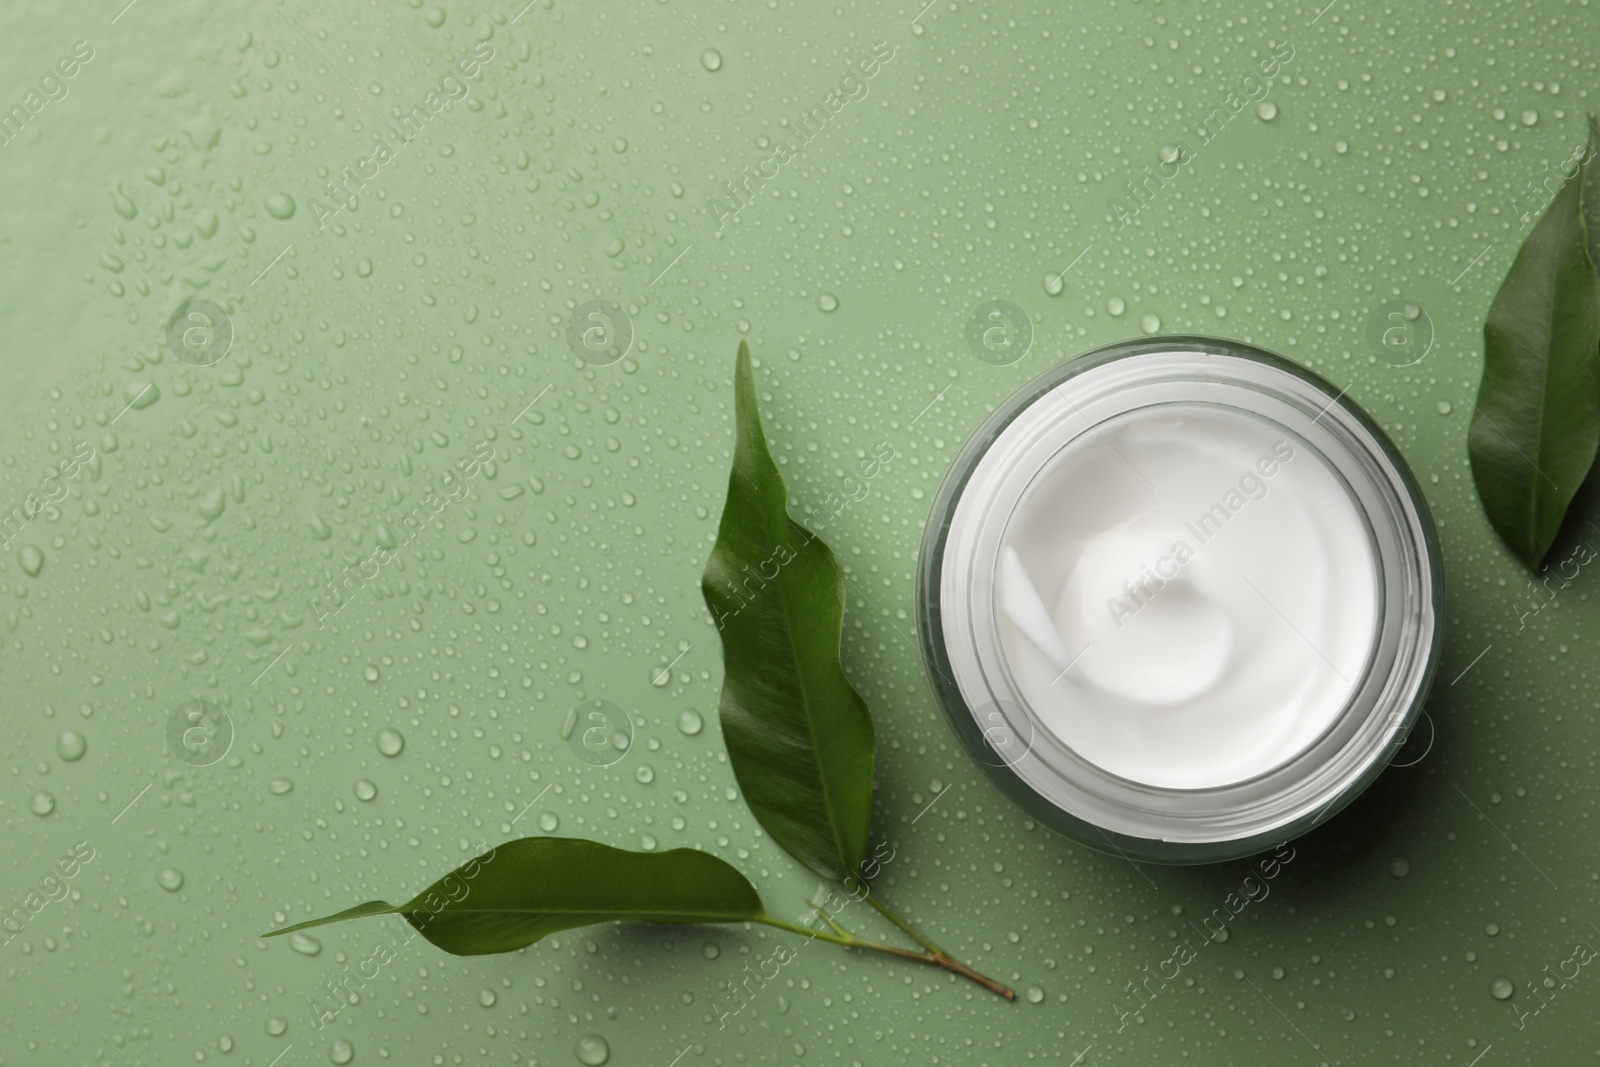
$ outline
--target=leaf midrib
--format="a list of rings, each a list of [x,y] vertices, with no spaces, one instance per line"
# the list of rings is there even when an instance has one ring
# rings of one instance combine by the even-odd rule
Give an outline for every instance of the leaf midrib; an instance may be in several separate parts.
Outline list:
[[[812,755],[812,765],[817,768],[817,777],[823,798],[835,853],[841,861],[839,865],[843,869],[844,846],[837,817],[836,805],[831,782],[822,772],[820,759],[816,756],[818,749],[818,737],[808,681],[800,669],[799,651],[794,638],[794,627],[791,623],[788,598],[785,591],[786,584],[780,575],[778,586],[779,598],[783,605],[785,624],[785,637],[790,649],[791,659],[796,668],[795,674],[799,681],[806,728]],[[786,529],[793,525],[784,506],[783,521]],[[774,474],[778,473],[769,451],[769,462],[773,463]],[[800,549],[810,547],[809,539]]]
[[[811,764],[816,770],[816,776],[823,799],[835,855],[840,869],[846,865],[836,802],[831,782],[823,772],[818,753],[818,738],[809,681],[800,667],[800,659],[784,573],[780,570],[776,584],[784,621],[784,635],[800,693],[807,735],[810,742]],[[752,369],[748,375],[750,411],[760,452],[754,459],[764,456],[771,475],[787,496],[786,485],[768,446],[759,410]],[[782,533],[771,530],[771,512],[758,489],[756,496],[767,543],[776,544],[779,538],[789,533],[795,524],[788,514],[786,499],[779,504]],[[797,548],[796,555],[811,545],[815,538],[811,537]]]
[[[1549,406],[1549,383],[1553,360],[1547,359],[1542,361],[1540,377],[1540,401],[1535,424],[1535,452],[1542,464],[1536,471],[1542,476],[1534,481],[1534,490],[1529,499],[1528,529],[1534,534],[1536,548],[1540,501],[1546,496],[1542,461],[1546,460],[1544,427]],[[1561,254],[1558,248],[1554,257],[1557,261],[1557,284],[1552,287],[1546,306],[1546,348],[1553,352],[1557,328],[1556,319],[1557,294],[1560,290],[1559,269]],[[1581,236],[1581,247],[1587,248],[1587,232],[1584,225],[1581,207],[1581,183],[1579,208],[1576,213]],[[1581,167],[1578,178],[1581,182],[1582,172]]]
[[[637,914],[687,916],[699,916],[717,914],[757,915],[761,912],[712,912],[651,908],[629,909],[606,909],[591,907],[523,908],[481,908],[445,908],[431,913],[434,917],[468,915],[500,915],[517,914],[538,915],[545,914],[558,915]],[[424,911],[425,909],[412,909],[407,906],[393,907],[388,914],[408,915],[413,911]]]

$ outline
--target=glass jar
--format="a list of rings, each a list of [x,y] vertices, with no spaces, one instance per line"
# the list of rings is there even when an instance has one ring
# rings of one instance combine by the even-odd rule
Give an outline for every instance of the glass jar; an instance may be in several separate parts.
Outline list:
[[[953,731],[990,779],[1031,817],[1091,847],[1127,858],[1169,863],[1213,862],[1246,856],[1303,833],[1329,818],[1370,784],[1396,753],[1422,709],[1440,654],[1443,592],[1437,535],[1421,490],[1395,446],[1373,420],[1331,383],[1286,359],[1238,341],[1173,335],[1116,343],[1055,367],[1026,384],[989,416],[960,451],[936,498],[924,535],[917,579],[918,631],[930,684]]]

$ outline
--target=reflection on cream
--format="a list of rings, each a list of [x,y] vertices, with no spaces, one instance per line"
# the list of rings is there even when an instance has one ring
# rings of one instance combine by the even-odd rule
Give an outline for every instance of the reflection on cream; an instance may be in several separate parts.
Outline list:
[[[1222,498],[1195,519],[1185,523],[1184,527],[1198,545],[1203,545],[1222,530],[1222,526],[1250,502],[1264,498],[1269,488],[1261,477],[1271,478],[1277,471],[1278,464],[1293,459],[1293,446],[1286,440],[1273,445],[1272,453],[1258,458],[1256,465],[1260,472],[1247,471],[1239,478],[1237,488],[1229,488]],[[1193,558],[1195,549],[1182,537],[1173,543],[1169,554],[1157,559],[1153,565],[1145,564],[1136,578],[1124,581],[1122,587],[1125,597],[1108,597],[1107,608],[1120,630],[1124,618],[1134,615],[1168,582],[1175,579],[1179,569]]]
[[[1167,406],[1130,413],[1073,442],[1042,469],[1022,497],[1004,536],[996,592],[1003,654],[1015,680],[1043,725],[1083,758],[1124,779],[1172,789],[1206,788],[1253,778],[1292,758],[1327,729],[1344,706],[1370,652],[1377,611],[1373,553],[1357,507],[1333,473],[1309,448],[1289,441],[1280,428],[1245,412],[1198,404]]]

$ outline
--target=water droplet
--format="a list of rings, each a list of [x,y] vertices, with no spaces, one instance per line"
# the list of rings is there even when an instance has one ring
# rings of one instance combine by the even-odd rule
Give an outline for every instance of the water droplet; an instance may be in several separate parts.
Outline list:
[[[1043,280],[1043,288],[1047,295],[1052,296],[1059,296],[1064,290],[1064,284],[1061,273],[1053,275],[1046,275]]]
[[[1107,312],[1113,316],[1120,316],[1126,311],[1126,303],[1122,298],[1114,296],[1107,301]]]
[[[280,1018],[275,1017],[269,1019],[266,1024],[266,1031],[271,1036],[281,1036],[287,1031],[287,1021]]]
[[[717,959],[720,955],[720,946],[715,943],[706,943],[702,949],[702,955],[707,959]]]
[[[1436,402],[1436,410],[1441,415],[1448,415],[1454,410],[1451,402],[1444,400]]]
[[[376,735],[376,744],[380,753],[389,757],[399,756],[404,747],[404,738],[399,732],[391,728],[385,728]]]
[[[928,788],[932,794],[937,795],[943,792],[945,788],[945,784],[938,778],[929,779]]]
[[[494,1006],[497,1001],[497,994],[491,989],[485,988],[480,991],[478,995],[478,1003],[485,1008]]]
[[[1408,857],[1402,856],[1397,856],[1392,858],[1389,864],[1389,873],[1397,879],[1406,877],[1410,873],[1411,867]]]
[[[270,781],[268,786],[269,792],[277,796],[285,795],[292,791],[293,787],[293,783],[288,779],[278,778]]]
[[[40,790],[34,794],[30,802],[30,809],[36,816],[47,816],[55,810],[55,798],[49,792]]]
[[[677,726],[681,733],[687,736],[695,736],[701,733],[704,726],[704,720],[700,714],[692,710],[685,710],[678,715]]]
[[[1035,1004],[1041,1004],[1045,998],[1045,994],[1041,987],[1035,986],[1029,986],[1025,992],[1025,997],[1028,1003]]]
[[[86,754],[87,742],[85,736],[77,731],[69,729],[60,734],[56,742],[56,752],[61,760],[71,762],[81,759]]]
[[[1485,933],[1489,936],[1493,937],[1498,935],[1501,929],[1498,923],[1491,922],[1486,925],[1485,929]]]
[[[143,410],[149,407],[159,400],[161,393],[158,387],[152,382],[131,382],[124,387],[123,396],[128,407],[134,410]]]
[[[1147,313],[1141,317],[1140,324],[1142,331],[1147,334],[1156,334],[1161,328],[1161,321],[1159,317],[1152,313]]]
[[[542,814],[537,818],[537,823],[541,830],[547,833],[555,832],[559,825],[559,819],[555,814],[547,812]]]
[[[221,488],[213,488],[205,495],[197,505],[197,509],[202,518],[210,522],[219,518],[225,509],[227,501]]]
[[[1522,125],[1531,127],[1537,123],[1539,117],[1537,111],[1532,109],[1526,109],[1520,113],[1520,121]]]
[[[30,576],[39,576],[44,563],[44,555],[40,549],[32,545],[24,545],[18,553],[18,561],[25,572]]]
[[[280,193],[272,193],[265,198],[264,205],[268,213],[273,217],[280,220],[286,220],[294,215],[296,208],[295,202],[288,194]]]
[[[354,792],[357,798],[364,802],[369,802],[377,796],[377,786],[368,779],[360,779],[355,783]]]
[[[638,782],[642,784],[649,784],[653,782],[654,778],[654,770],[647,764],[641,764],[635,771],[635,777]]]
[[[1284,968],[1280,966],[1273,966],[1270,971],[1271,975],[1274,980],[1282,980],[1285,976],[1286,973]]]
[[[347,1040],[341,1038],[334,1041],[331,1045],[329,1055],[331,1062],[338,1065],[343,1065],[351,1063],[354,1057],[354,1049],[352,1044]]]
[[[322,950],[322,943],[315,938],[302,933],[297,933],[290,936],[290,946],[296,953],[307,956],[318,956]]]
[[[161,888],[169,892],[176,892],[181,889],[184,884],[184,875],[179,869],[168,867],[163,869],[158,873],[157,880]]]
[[[1496,976],[1489,982],[1489,991],[1495,999],[1503,1001],[1511,998],[1515,991],[1515,986],[1511,980],[1503,976]]]
[[[602,1036],[590,1034],[585,1036],[578,1041],[576,1047],[576,1056],[579,1062],[587,1067],[603,1067],[609,1060],[610,1051],[608,1042]]]
[[[368,682],[375,682],[380,678],[380,673],[377,667],[372,665],[367,665],[364,669],[363,673],[365,678]]]
[[[827,292],[822,292],[817,299],[817,305],[820,310],[824,312],[833,312],[839,307],[839,300],[834,294]]]
[[[723,58],[720,52],[714,48],[708,48],[701,53],[700,61],[705,70],[712,72],[720,70],[723,64]]]
[[[1261,120],[1270,122],[1276,118],[1278,113],[1278,108],[1275,102],[1268,101],[1263,101],[1258,104],[1256,111],[1258,116]]]

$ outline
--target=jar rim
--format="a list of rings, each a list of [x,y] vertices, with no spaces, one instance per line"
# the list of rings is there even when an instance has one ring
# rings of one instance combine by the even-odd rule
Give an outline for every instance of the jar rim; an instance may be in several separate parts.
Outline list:
[[[1055,365],[1024,384],[986,418],[958,452],[934,501],[924,533],[917,576],[917,624],[925,672],[945,718],[970,756],[1001,791],[1036,819],[1098,850],[1159,862],[1212,862],[1252,854],[1324,822],[1376,779],[1420,714],[1442,648],[1443,580],[1437,533],[1419,485],[1390,437],[1341,389],[1289,359],[1247,343],[1193,335],[1165,335],[1113,343]],[[1153,398],[1191,402],[1199,395],[1280,422],[1314,440],[1356,492],[1357,504],[1376,539],[1381,617],[1367,668],[1351,701],[1309,749],[1244,782],[1196,789],[1149,786],[1122,779],[1073,754],[1040,725],[1019,692],[996,674],[996,651],[984,646],[977,584],[965,581],[983,567],[1010,518],[987,509],[1006,506],[999,485],[1027,474],[1029,433],[1075,436],[1055,423],[1030,424],[1024,415],[1043,399],[1075,397],[1103,419],[1152,406]]]

